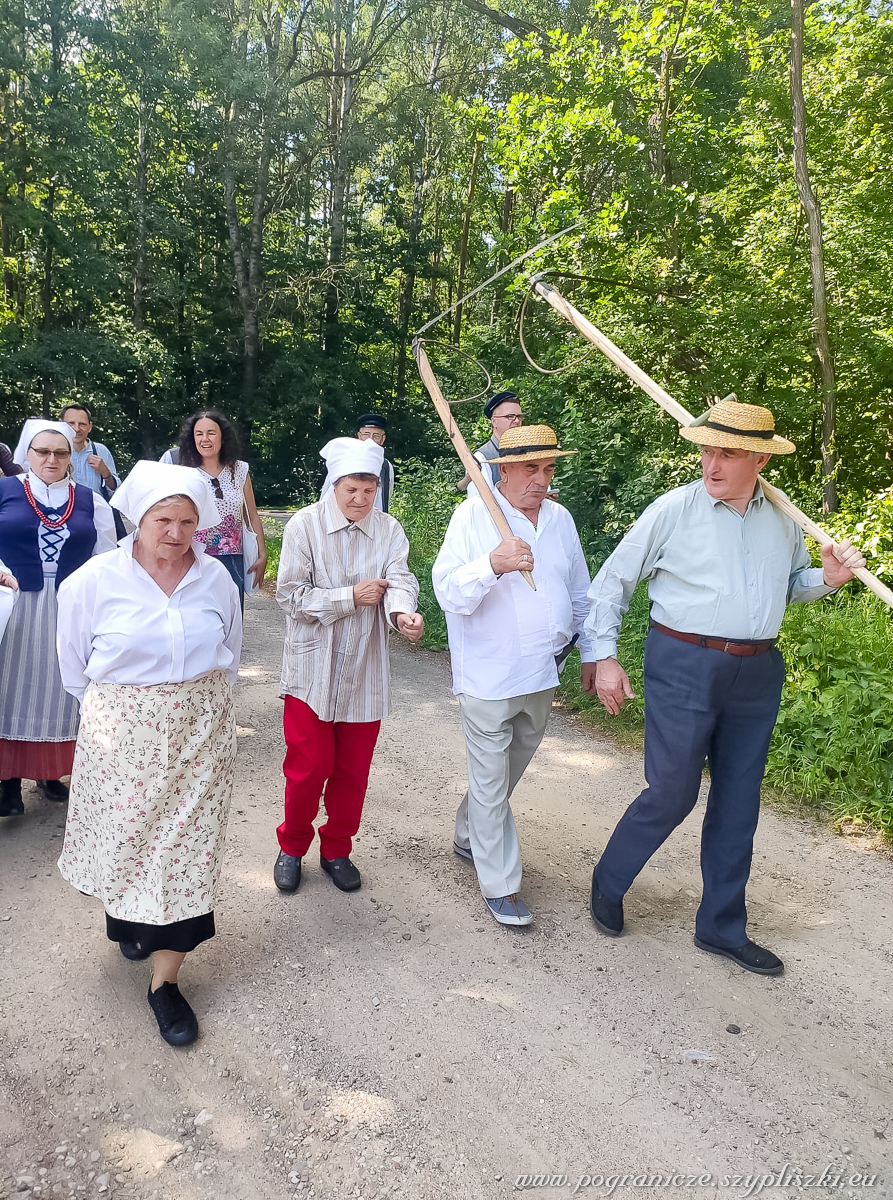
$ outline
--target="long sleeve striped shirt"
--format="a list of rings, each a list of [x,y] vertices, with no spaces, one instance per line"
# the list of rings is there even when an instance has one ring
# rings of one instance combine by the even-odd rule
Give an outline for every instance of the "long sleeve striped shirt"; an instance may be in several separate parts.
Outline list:
[[[277,601],[288,616],[280,692],[302,699],[323,721],[372,722],[387,716],[390,708],[390,680],[387,633],[396,613],[415,613],[420,585],[407,567],[408,539],[396,519],[374,508],[362,521],[351,522],[339,509],[333,492],[322,500],[296,513],[285,527],[277,584]],[[354,606],[353,585],[370,578],[384,578],[390,584],[378,606]]]

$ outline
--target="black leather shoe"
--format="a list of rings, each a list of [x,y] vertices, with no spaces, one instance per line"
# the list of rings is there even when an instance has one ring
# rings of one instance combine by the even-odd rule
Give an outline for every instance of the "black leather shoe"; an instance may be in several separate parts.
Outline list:
[[[611,902],[601,893],[596,881],[595,872],[593,870],[590,907],[592,919],[597,928],[606,935],[612,937],[621,936],[624,926],[623,902]]]
[[[301,881],[302,859],[296,856],[292,856],[280,851],[274,866],[273,876],[276,887],[284,893],[292,893],[298,890]]]
[[[358,890],[361,886],[361,874],[348,856],[340,857],[328,861],[321,854],[320,861],[322,869],[330,875],[334,884],[341,890],[347,892]]]
[[[58,802],[66,802],[69,797],[69,788],[59,780],[36,780],[37,787],[47,799]]]
[[[719,947],[703,942],[696,935],[693,942],[700,950],[713,954],[727,957],[749,971],[761,975],[781,975],[784,971],[783,962],[773,953],[749,940],[742,946],[734,949]]]
[[[143,960],[149,957],[152,951],[144,950],[138,942],[120,941],[119,944],[120,951],[125,958],[131,961],[138,961]]]
[[[20,815],[24,813],[24,806],[21,791],[21,778],[10,778],[0,782],[0,816]]]
[[[157,1019],[160,1034],[168,1044],[178,1047],[189,1045],[197,1040],[199,1033],[197,1020],[191,1006],[181,994],[176,983],[163,982],[154,993],[150,985],[147,995],[149,1003]]]

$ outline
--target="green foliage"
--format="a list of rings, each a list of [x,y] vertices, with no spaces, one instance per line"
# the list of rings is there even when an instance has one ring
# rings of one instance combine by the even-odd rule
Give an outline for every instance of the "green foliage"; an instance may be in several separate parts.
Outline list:
[[[265,580],[270,580],[275,582],[278,572],[281,554],[283,540],[282,535],[270,534],[266,534],[265,538],[267,553],[267,565],[265,575]]]
[[[421,644],[431,650],[447,649],[446,621],[434,595],[431,579],[431,570],[453,511],[462,497],[456,490],[456,484],[463,474],[461,465],[456,458],[441,458],[431,462],[412,459],[398,462],[399,475],[390,511],[401,523],[410,541],[409,566],[420,583],[419,610],[425,621],[425,633]]]
[[[794,605],[787,612],[779,644],[787,664],[787,676],[780,715],[773,739],[766,776],[768,782],[806,800],[831,805],[837,815],[866,819],[893,837],[893,673],[889,610],[870,593],[845,594],[817,604]]]

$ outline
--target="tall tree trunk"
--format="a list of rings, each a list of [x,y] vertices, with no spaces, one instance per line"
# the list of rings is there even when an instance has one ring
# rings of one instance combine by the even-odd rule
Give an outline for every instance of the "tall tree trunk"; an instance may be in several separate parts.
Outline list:
[[[342,74],[353,59],[354,0],[348,0],[344,10],[339,2],[335,9],[336,20],[332,40],[332,63],[333,77],[330,92],[330,122],[332,153],[332,171],[330,189],[330,206],[328,268],[329,276],[325,300],[324,327],[324,349],[327,357],[334,358],[340,354],[341,342],[339,274],[345,257],[348,197],[349,193],[349,151],[347,143],[350,117],[353,101],[354,77]]]
[[[828,311],[824,264],[822,217],[820,203],[813,190],[809,172],[806,139],[806,116],[802,82],[804,25],[803,0],[791,0],[791,37],[790,76],[795,175],[799,199],[806,216],[809,238],[809,256],[812,287],[812,320],[815,354],[819,367],[822,401],[822,429],[821,448],[823,491],[823,512],[837,512],[838,502],[836,482],[837,461],[835,448],[836,400],[835,366],[828,325]]]
[[[482,144],[482,140],[476,135],[471,163],[459,255],[456,288],[457,297],[459,301],[454,314],[453,343],[458,345],[460,339],[463,310],[464,283],[467,265],[469,234],[475,194],[477,174]]]
[[[425,192],[431,173],[428,114],[426,114],[415,138],[410,168],[412,187],[412,203],[408,227],[406,259],[399,311],[399,337],[395,392],[398,399],[405,398],[408,357],[409,328],[414,306],[414,296],[418,265],[418,250],[424,214]],[[441,33],[435,44],[426,81],[426,91],[430,94],[436,84],[445,47],[445,38]]]
[[[52,300],[53,296],[53,225],[55,206],[55,183],[50,180],[45,209],[46,216],[44,231],[43,276],[41,286],[41,305],[42,309],[41,328],[43,334],[48,336],[53,326]],[[53,376],[48,372],[44,372],[41,377],[42,391],[42,414],[45,419],[50,419],[53,405],[55,390]]]
[[[133,283],[133,324],[138,336],[145,328],[145,281],[147,265],[147,227],[149,128],[150,115],[141,96],[138,103],[137,154],[135,176],[135,201],[136,235]],[[135,389],[138,427],[144,454],[148,457],[155,457],[155,447],[149,426],[146,399],[146,381],[144,369],[139,365],[136,372]]]

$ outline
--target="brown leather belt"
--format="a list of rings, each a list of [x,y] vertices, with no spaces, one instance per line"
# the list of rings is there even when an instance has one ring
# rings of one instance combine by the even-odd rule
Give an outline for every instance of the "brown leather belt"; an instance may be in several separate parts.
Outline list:
[[[735,656],[755,656],[765,653],[774,647],[776,639],[772,639],[753,641],[729,640],[690,633],[680,632],[672,629],[652,620],[650,626],[675,639],[704,648],[719,650]]]

